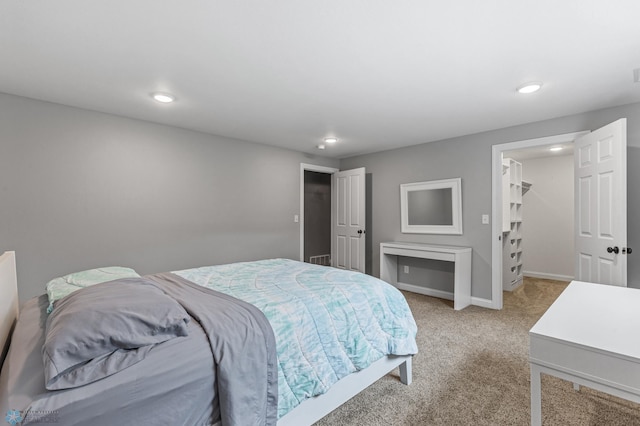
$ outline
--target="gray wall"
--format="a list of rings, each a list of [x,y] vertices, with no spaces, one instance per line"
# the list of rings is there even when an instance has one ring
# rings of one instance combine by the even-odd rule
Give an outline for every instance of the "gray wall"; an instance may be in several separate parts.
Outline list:
[[[312,157],[296,152],[135,120],[8,95],[0,94],[0,251],[16,250],[20,300],[42,293],[47,280],[75,271],[107,265],[129,266],[144,274],[212,264],[269,257],[299,258],[299,224],[292,221],[300,206],[300,162],[337,167],[338,161]]]
[[[379,276],[379,242],[397,240],[473,246],[473,296],[487,299],[491,298],[491,226],[481,224],[480,214],[491,214],[491,145],[600,127],[621,117],[628,117],[628,245],[637,249],[628,262],[629,286],[640,287],[640,228],[633,218],[640,217],[640,166],[640,103],[346,159],[339,162],[281,149],[13,96],[0,93],[0,251],[17,250],[20,300],[42,293],[44,284],[51,278],[82,269],[108,265],[131,266],[143,274],[209,264],[277,256],[299,258],[299,225],[293,222],[293,215],[299,212],[299,189],[300,162],[343,168],[367,167],[369,213],[367,230],[372,274]],[[399,184],[452,177],[463,178],[463,236],[400,234]]]
[[[630,286],[640,287],[640,262],[636,261],[640,255],[640,225],[635,220],[640,214],[640,192],[636,189],[640,182],[640,103],[517,126],[367,155],[353,157],[341,160],[340,169],[364,167],[371,176],[371,202],[372,226],[367,233],[372,242],[373,275],[379,276],[379,243],[386,241],[406,241],[467,246],[473,247],[472,272],[472,296],[491,300],[491,226],[481,224],[481,214],[491,214],[491,149],[492,145],[597,128],[623,117],[628,118],[628,245],[637,249],[629,259],[628,274]],[[405,183],[457,177],[462,177],[463,217],[463,236],[451,236],[404,234],[400,233],[400,184]]]
[[[574,199],[574,160],[572,155],[557,156],[523,160],[522,165],[523,179],[533,183],[530,190],[523,195],[523,215],[522,238],[524,275],[569,280],[574,278],[575,260]]]

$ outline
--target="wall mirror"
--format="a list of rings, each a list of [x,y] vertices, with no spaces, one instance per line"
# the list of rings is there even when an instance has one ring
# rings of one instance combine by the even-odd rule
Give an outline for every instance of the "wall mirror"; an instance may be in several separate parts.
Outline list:
[[[401,184],[401,232],[408,233],[449,234],[462,235],[462,215],[461,182],[459,178],[432,181]]]

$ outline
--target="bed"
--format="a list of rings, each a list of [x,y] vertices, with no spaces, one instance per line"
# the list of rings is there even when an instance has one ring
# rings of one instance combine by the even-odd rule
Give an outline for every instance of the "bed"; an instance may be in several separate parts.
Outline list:
[[[3,414],[19,416],[21,424],[166,424],[171,425],[266,424],[299,425],[312,424],[386,374],[399,367],[400,381],[406,385],[411,383],[411,358],[417,351],[415,344],[415,323],[401,294],[394,288],[371,277],[346,271],[282,259],[205,267],[148,276],[118,280],[116,299],[119,310],[126,311],[129,301],[168,296],[186,310],[188,317],[183,320],[169,308],[163,319],[176,317],[176,335],[149,345],[150,349],[132,364],[98,379],[86,378],[103,368],[92,364],[98,357],[81,366],[80,381],[68,386],[67,380],[77,380],[76,369],[69,373],[57,363],[43,363],[43,354],[49,354],[49,327],[69,312],[66,302],[76,301],[76,308],[96,298],[108,305],[116,287],[109,283],[94,286],[58,300],[52,314],[47,314],[50,304],[46,294],[23,303],[17,324],[17,299],[14,252],[7,252],[0,257],[0,290],[4,296],[0,304],[2,348],[12,339],[0,379],[0,408]],[[334,323],[331,331],[310,332],[306,327],[324,320]],[[148,286],[159,294],[128,297],[128,286],[137,291]],[[332,362],[345,355],[353,358],[342,367],[322,366],[325,358]],[[351,340],[356,342],[355,349],[337,348],[335,341]],[[310,337],[317,334],[322,341],[323,348],[319,351]],[[372,313],[344,313],[361,305]],[[110,360],[106,370],[125,361],[119,358]],[[322,291],[307,295],[302,290],[316,286]],[[371,334],[374,328],[381,328],[386,338]],[[381,326],[373,318],[383,317],[390,323]],[[384,294],[380,303],[372,301],[376,293]],[[223,330],[230,330],[234,328],[230,337],[221,337]],[[280,318],[296,318],[293,324],[284,323]],[[240,312],[240,319],[230,317],[230,311]],[[218,330],[212,334],[209,324],[217,325]],[[298,313],[308,310],[311,320]],[[344,302],[347,309],[333,309]],[[289,277],[280,275],[282,271],[292,272]],[[392,310],[382,313],[382,304]],[[360,290],[345,290],[352,285]],[[165,306],[161,299],[155,306]]]

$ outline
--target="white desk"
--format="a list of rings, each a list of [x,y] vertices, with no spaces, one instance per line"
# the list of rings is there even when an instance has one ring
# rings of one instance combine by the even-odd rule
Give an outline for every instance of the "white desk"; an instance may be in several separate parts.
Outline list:
[[[640,403],[640,290],[636,289],[573,281],[534,326],[530,331],[531,407],[531,425],[541,425],[541,373],[548,374],[573,382],[575,388],[582,385],[632,401]]]
[[[455,310],[460,310],[471,304],[471,270],[472,248],[464,247],[401,242],[385,242],[380,244],[380,278],[400,289],[427,295],[453,300]],[[397,260],[398,256],[447,261],[454,262],[454,293],[449,293],[416,285],[398,282],[398,268]]]

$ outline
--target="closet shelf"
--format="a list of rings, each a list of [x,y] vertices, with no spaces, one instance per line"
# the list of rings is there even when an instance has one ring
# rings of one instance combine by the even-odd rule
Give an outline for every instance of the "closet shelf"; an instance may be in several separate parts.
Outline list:
[[[503,161],[503,180],[502,184],[503,192],[503,230],[506,231],[505,238],[505,243],[503,247],[503,290],[512,291],[522,284],[523,259],[522,238],[523,214],[523,194],[531,187],[530,183],[522,180],[522,164],[510,158],[505,158]]]

